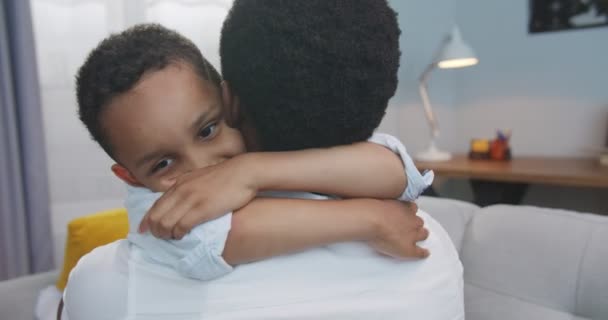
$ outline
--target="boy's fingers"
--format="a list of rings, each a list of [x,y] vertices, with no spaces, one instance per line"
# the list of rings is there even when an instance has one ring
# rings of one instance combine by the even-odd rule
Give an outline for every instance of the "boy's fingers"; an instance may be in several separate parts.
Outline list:
[[[161,218],[161,219],[156,227],[156,232],[157,232],[156,236],[163,239],[170,239],[174,236],[172,231],[177,223],[188,211],[188,206],[181,206],[181,207],[173,209]]]
[[[422,228],[418,231],[417,236],[417,241],[422,241],[427,239],[429,235],[429,233],[428,229],[424,228]]]
[[[157,227],[165,213],[172,212],[172,208],[178,203],[177,194],[170,189],[167,193],[163,194],[152,206],[145,216],[140,225],[140,229],[143,232],[150,230],[155,235],[157,235]]]
[[[413,202],[410,202],[410,207],[414,214],[416,214],[418,210],[418,206],[417,203]]]
[[[417,228],[423,228],[424,224],[424,220],[418,216],[415,216],[414,221],[416,229]]]
[[[184,215],[189,211],[185,208],[181,210],[176,208],[164,216],[162,218],[159,224],[159,237],[162,237],[164,239],[171,239],[173,236],[173,230],[180,219],[182,219]]]
[[[192,206],[189,201],[183,201],[168,209],[167,209],[166,213],[157,220],[150,224],[154,235],[160,238],[167,239],[172,238],[172,231],[179,220],[191,210]]]
[[[198,220],[193,219],[192,217],[193,213],[189,214],[182,217],[182,219],[177,222],[173,230],[172,234],[174,238],[178,240],[182,238],[194,228],[194,226],[198,225]]]
[[[403,203],[405,206],[406,214],[416,214],[417,210],[418,212],[418,207],[416,203],[415,202],[411,202],[407,201],[409,202],[403,202]]]
[[[427,258],[430,254],[429,250],[427,249],[422,248],[418,246],[416,246],[415,252],[415,256],[421,258]]]
[[[148,221],[147,214],[142,218],[142,220],[140,223],[138,230],[138,232],[143,234],[149,230],[149,225]]]
[[[180,221],[175,226],[172,232],[172,236],[173,238],[178,240],[182,239],[185,235],[191,231],[193,226],[190,226],[187,224]]]
[[[172,233],[172,237],[178,240],[182,238],[188,233],[196,226],[207,221],[204,216],[201,216],[201,213],[206,211],[204,205],[199,205],[193,207],[177,221],[173,228]]]
[[[177,240],[181,240],[189,231],[186,231],[186,228],[185,228],[179,224],[177,224],[173,230],[172,233],[172,238]]]

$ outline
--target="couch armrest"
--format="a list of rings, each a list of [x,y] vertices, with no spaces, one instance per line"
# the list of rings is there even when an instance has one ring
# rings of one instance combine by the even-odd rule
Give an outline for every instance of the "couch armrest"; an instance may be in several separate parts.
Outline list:
[[[464,279],[469,288],[475,287],[477,293],[465,295],[468,319],[499,319],[608,319],[608,227],[608,217],[564,210],[522,206],[494,205],[482,209],[476,214],[467,228],[464,238],[461,259],[464,266]],[[510,304],[511,313],[501,312],[505,303]],[[477,313],[480,317],[472,316]]]
[[[41,290],[49,286],[54,284],[57,279],[58,270],[47,272],[18,278],[0,282],[0,319],[29,320],[34,319],[34,313],[38,296]]]

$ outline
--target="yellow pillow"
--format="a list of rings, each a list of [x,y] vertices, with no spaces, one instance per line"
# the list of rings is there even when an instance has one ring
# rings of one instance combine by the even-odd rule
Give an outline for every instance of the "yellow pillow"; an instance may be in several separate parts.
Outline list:
[[[128,230],[128,218],[126,209],[122,208],[104,211],[72,220],[68,225],[68,232],[66,241],[64,261],[61,273],[56,283],[56,287],[60,290],[65,289],[69,274],[80,258],[91,251],[95,248],[126,237]]]

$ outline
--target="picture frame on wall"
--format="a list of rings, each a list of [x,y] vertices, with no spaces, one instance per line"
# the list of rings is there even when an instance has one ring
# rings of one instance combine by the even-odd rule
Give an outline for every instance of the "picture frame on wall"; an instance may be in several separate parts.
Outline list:
[[[529,0],[529,8],[530,12],[529,19],[529,33],[538,33],[579,29],[601,27],[608,27],[608,0]]]

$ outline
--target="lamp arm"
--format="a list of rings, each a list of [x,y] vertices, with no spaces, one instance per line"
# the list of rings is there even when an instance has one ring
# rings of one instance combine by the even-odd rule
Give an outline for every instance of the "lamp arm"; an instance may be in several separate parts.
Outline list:
[[[436,68],[438,64],[437,64],[440,57],[447,44],[448,44],[452,37],[451,35],[446,35],[442,40],[440,44],[437,48],[434,54],[432,61],[426,68],[419,78],[419,92],[422,99],[426,117],[428,121],[431,128],[431,135],[433,141],[439,136],[439,127],[431,105],[427,87],[427,82],[431,72]]]
[[[419,92],[422,99],[426,117],[429,123],[431,131],[431,136],[434,141],[439,135],[439,127],[431,105],[430,100],[428,93],[427,84],[426,84],[431,72],[434,70],[437,64],[434,62],[428,66],[422,74],[419,79]]]

